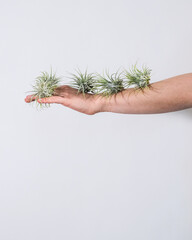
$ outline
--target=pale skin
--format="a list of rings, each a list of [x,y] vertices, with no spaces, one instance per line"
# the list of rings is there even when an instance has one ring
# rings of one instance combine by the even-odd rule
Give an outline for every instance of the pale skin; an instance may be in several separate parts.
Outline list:
[[[100,95],[91,94],[87,94],[77,93],[77,90],[69,86],[65,85],[59,87],[55,89],[54,96],[46,98],[39,99],[36,101],[43,103],[47,103],[54,104],[52,103],[60,104],[64,106],[88,115],[93,115],[97,113],[104,112],[111,112],[125,114],[150,114],[163,113],[177,111],[189,108],[192,108],[192,73],[188,73],[179,75],[162,80],[151,84],[149,88],[145,88],[143,91],[132,88],[126,89],[122,91],[107,98]],[[32,95],[28,95],[24,100],[28,103],[35,100],[35,99]]]

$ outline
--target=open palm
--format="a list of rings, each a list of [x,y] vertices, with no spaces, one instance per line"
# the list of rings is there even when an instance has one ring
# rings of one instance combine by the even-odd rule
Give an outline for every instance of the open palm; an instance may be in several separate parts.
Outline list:
[[[86,93],[87,94],[78,93],[78,90],[69,86],[65,85],[59,87],[57,87],[54,92],[53,96],[45,98],[39,99],[36,100],[40,103],[50,103],[48,104],[56,103],[70,108],[85,114],[92,115],[101,111],[101,108],[104,100],[105,99],[100,96]],[[25,101],[28,103],[35,100],[37,98],[32,96],[34,95],[29,95],[25,97]]]

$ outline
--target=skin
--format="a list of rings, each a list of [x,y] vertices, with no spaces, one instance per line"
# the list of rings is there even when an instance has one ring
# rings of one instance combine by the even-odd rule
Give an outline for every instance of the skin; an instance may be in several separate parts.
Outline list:
[[[52,97],[38,99],[38,102],[45,103],[56,103],[75,110],[88,115],[93,115],[100,112],[110,112],[126,114],[150,114],[163,113],[177,111],[185,109],[192,107],[192,72],[168,78],[151,84],[149,88],[146,88],[142,90],[133,88],[126,89],[120,92],[109,97],[104,97],[100,95],[89,94],[85,94],[77,93],[77,90],[69,86],[65,85],[58,87],[55,91]],[[24,100],[28,103],[35,100],[35,99],[32,95],[28,95]]]

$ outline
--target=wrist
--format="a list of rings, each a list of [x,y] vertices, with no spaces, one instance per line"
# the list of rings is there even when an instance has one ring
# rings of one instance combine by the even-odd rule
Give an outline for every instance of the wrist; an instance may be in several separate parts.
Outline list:
[[[95,99],[95,113],[104,112],[110,112],[112,109],[114,95],[110,96],[106,97],[108,96],[103,96],[100,94],[96,95],[94,95]]]
[[[136,90],[132,88],[128,89],[126,89],[122,91],[115,94],[109,96],[95,95],[96,102],[95,100],[97,112],[106,112],[125,113],[130,113],[133,107],[131,103],[132,95],[133,92],[134,94]]]

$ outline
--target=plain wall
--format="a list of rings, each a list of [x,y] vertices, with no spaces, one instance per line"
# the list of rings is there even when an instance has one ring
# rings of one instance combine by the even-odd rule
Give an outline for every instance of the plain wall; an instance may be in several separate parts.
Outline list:
[[[191,141],[192,131],[192,109],[165,114],[135,115],[108,113],[101,113],[89,116],[56,104],[45,110],[39,112],[34,105],[25,103],[24,98],[32,88],[35,78],[43,71],[49,71],[50,67],[67,82],[68,72],[73,72],[78,66],[83,72],[87,67],[89,72],[101,72],[106,68],[112,73],[120,67],[128,68],[138,60],[138,66],[144,64],[152,69],[151,83],[177,75],[191,72],[192,62],[191,0],[164,0],[158,1],[102,0],[88,1],[36,0],[30,1],[18,0],[0,0],[0,97],[1,101],[0,132],[0,240],[54,240],[99,240],[192,240],[192,153]]]

